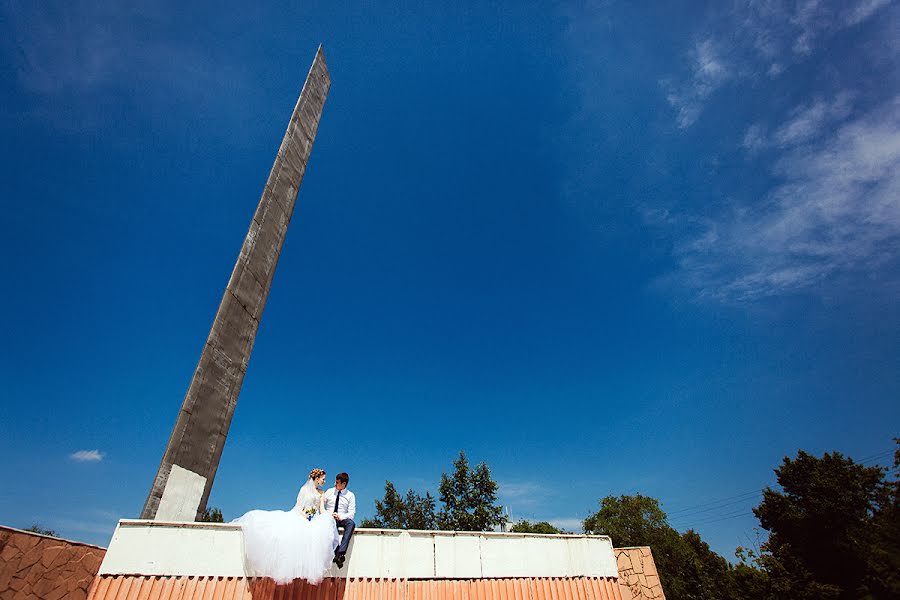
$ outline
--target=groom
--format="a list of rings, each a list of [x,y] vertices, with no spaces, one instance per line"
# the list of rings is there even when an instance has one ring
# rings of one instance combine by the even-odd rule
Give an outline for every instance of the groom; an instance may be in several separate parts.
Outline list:
[[[335,485],[324,493],[324,499],[326,511],[330,511],[338,526],[344,529],[342,540],[336,550],[333,562],[337,564],[338,568],[342,568],[345,561],[346,554],[350,540],[356,525],[353,519],[355,515],[356,504],[354,494],[346,488],[349,481],[349,476],[345,471],[336,475]]]

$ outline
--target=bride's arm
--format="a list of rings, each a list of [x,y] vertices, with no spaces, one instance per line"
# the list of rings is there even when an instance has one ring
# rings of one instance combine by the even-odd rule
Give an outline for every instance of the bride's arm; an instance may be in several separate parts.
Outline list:
[[[324,505],[324,493],[320,493],[319,496],[319,513],[324,514],[325,510]]]

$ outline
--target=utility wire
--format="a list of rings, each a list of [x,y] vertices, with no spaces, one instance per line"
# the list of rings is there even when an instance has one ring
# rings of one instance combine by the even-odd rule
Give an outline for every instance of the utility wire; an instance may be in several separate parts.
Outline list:
[[[749,513],[744,510],[737,512],[717,518],[709,520],[701,521],[693,524],[698,525],[709,524],[730,519],[736,518],[741,516],[745,516]]]
[[[707,524],[738,517],[742,515],[746,515],[748,511],[744,510],[723,516],[714,514],[702,516],[700,521],[689,521],[696,516],[706,512],[715,511],[748,501],[772,486],[768,486],[756,490],[750,491],[684,508],[666,514],[675,522],[688,523],[694,525]],[[876,463],[886,457],[894,454],[895,449],[888,449],[853,462],[864,466],[871,463]]]
[[[753,499],[762,492],[755,492],[752,496],[727,503],[695,511],[691,513],[680,515],[674,518],[675,521],[680,521],[693,518],[697,515],[711,511],[719,510],[734,505],[746,503],[748,501]]]
[[[693,511],[693,510],[722,502],[739,498],[749,497],[761,493],[760,489],[755,490],[736,495],[718,499],[673,511],[666,513],[670,516],[685,512]]]

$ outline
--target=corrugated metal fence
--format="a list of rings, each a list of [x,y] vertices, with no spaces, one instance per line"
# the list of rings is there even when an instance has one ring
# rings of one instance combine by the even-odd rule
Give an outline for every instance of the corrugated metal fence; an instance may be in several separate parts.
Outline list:
[[[622,600],[617,582],[614,578],[574,577],[558,578],[442,579],[418,580],[357,578],[351,579],[328,578],[315,587],[300,579],[288,585],[276,586],[272,580],[237,577],[182,577],[109,575],[96,577],[87,600],[401,600]]]

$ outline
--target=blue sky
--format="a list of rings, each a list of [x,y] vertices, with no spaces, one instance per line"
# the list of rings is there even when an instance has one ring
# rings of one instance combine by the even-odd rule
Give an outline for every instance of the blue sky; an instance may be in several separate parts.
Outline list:
[[[2,3],[0,119],[4,216],[2,404],[0,523],[16,526],[40,523],[72,538],[105,545],[118,518],[138,516],[307,69],[322,41],[334,81],[211,497],[230,519],[250,509],[288,507],[311,466],[350,471],[362,515],[370,515],[386,478],[401,488],[432,489],[460,449],[489,464],[514,517],[551,520],[573,529],[608,494],[642,493],[658,497],[678,528],[694,527],[723,555],[755,540],[751,510],[784,455],[837,450],[870,464],[885,462],[900,421],[900,48],[900,5],[882,0],[782,2],[756,3],[579,3],[386,6],[228,4]]]

